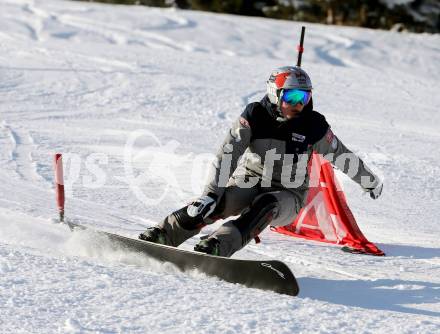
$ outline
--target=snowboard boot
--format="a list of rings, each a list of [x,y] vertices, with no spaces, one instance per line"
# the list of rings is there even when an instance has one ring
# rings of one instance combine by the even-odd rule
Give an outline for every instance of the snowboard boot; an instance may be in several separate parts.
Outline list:
[[[169,215],[160,223],[157,226],[149,228],[146,231],[139,235],[139,239],[156,243],[177,247],[186,240],[199,233],[201,229],[205,224],[201,216],[192,217],[187,214],[187,205]]]
[[[139,235],[138,238],[142,240],[151,242],[165,245],[167,244],[166,237],[166,232],[165,230],[158,227],[148,227],[147,230]]]
[[[220,246],[219,248],[220,243],[218,239],[211,237],[212,238],[207,238],[202,240],[197,244],[195,245],[194,249],[195,251],[204,253],[216,256],[220,256]]]

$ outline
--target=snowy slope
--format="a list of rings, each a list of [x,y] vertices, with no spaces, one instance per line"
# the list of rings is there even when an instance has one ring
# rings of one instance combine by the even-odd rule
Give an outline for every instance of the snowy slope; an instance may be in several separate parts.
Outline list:
[[[67,215],[88,225],[132,237],[199,194],[206,165],[230,125],[248,102],[262,98],[267,77],[274,67],[294,63],[300,23],[182,11],[49,0],[0,0],[0,332],[11,333],[113,333],[117,332],[280,333],[440,333],[440,228],[439,223],[440,177],[440,36],[418,35],[308,24],[303,65],[313,78],[315,108],[324,114],[336,133],[351,149],[359,153],[386,181],[382,199],[373,202],[345,177],[340,177],[352,209],[364,234],[387,253],[387,257],[356,256],[340,252],[336,247],[296,239],[266,231],[259,245],[252,244],[234,256],[243,258],[275,258],[286,262],[297,276],[302,289],[298,299],[226,283],[195,273],[183,275],[170,266],[161,266],[147,258],[115,250],[104,241],[85,235],[72,235],[65,227],[55,223],[56,211],[53,186],[52,154],[63,151],[66,162]],[[194,237],[183,246],[189,249],[198,239]]]

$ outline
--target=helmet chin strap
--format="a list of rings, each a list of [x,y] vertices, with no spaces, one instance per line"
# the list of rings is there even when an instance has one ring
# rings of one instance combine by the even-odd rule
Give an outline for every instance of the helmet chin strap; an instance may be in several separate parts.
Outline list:
[[[276,106],[276,113],[277,115],[276,120],[279,122],[286,122],[288,119],[285,117],[284,116],[281,110],[281,106],[282,100],[281,95],[282,97],[282,90],[280,90],[280,94],[279,92],[277,99],[278,100]]]
[[[284,116],[281,111],[279,107],[278,106],[276,110],[277,114],[276,121],[281,122],[279,123],[283,122],[286,122],[288,119],[285,117]]]

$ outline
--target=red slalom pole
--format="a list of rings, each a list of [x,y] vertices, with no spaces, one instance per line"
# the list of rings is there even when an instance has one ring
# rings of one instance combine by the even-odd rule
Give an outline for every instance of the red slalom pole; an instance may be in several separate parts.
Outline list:
[[[59,213],[59,218],[60,222],[64,222],[64,206],[65,202],[64,183],[63,169],[62,154],[58,153],[54,155],[54,162],[55,182],[55,186],[57,205]]]

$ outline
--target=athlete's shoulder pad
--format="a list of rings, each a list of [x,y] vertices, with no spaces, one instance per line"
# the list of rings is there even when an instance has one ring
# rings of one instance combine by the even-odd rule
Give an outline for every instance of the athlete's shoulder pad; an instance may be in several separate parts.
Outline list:
[[[241,115],[241,119],[243,119],[247,121],[250,127],[253,127],[263,115],[267,114],[267,113],[263,105],[259,102],[255,102],[248,104],[245,108],[245,109]],[[244,120],[243,123],[245,123]]]
[[[307,115],[309,115],[308,119],[310,128],[311,129],[311,133],[310,133],[313,144],[314,143],[318,141],[322,138],[323,138],[330,126],[329,125],[325,118],[325,116],[316,111],[312,111]]]
[[[249,120],[250,120],[254,117],[255,117],[259,110],[263,108],[260,102],[253,102],[253,103],[249,103],[245,108],[241,116]]]

